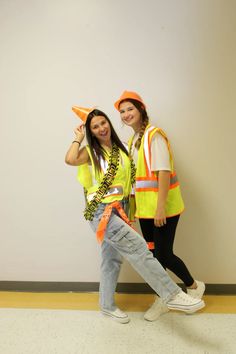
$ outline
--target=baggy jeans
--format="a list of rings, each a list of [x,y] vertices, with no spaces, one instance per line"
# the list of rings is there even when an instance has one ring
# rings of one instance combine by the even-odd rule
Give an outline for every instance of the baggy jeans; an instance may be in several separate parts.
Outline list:
[[[148,249],[145,241],[141,235],[140,235],[128,225],[117,215],[117,211],[113,209],[112,213],[109,220],[103,241],[101,245],[101,274],[99,290],[100,308],[112,311],[117,308],[114,298],[117,282],[123,257],[128,261],[131,265],[162,299],[166,303],[177,294],[182,291],[170,277],[158,261]],[[104,210],[107,204],[101,203],[95,212],[94,217],[90,224],[94,232],[96,231]],[[125,207],[124,203],[121,202],[122,206]]]

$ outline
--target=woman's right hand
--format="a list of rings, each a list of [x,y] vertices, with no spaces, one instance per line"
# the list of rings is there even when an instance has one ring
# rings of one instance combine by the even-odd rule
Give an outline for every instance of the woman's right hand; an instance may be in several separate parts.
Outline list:
[[[85,135],[85,128],[84,124],[77,126],[74,131],[74,132],[76,136],[76,140],[78,140],[81,144],[83,140]]]
[[[68,164],[72,166],[78,166],[90,162],[90,158],[87,150],[85,146],[81,148],[81,144],[84,138],[85,134],[85,128],[83,124],[78,126],[74,129],[75,137],[74,141],[71,144],[66,154],[65,161]],[[76,140],[79,144],[74,143]]]

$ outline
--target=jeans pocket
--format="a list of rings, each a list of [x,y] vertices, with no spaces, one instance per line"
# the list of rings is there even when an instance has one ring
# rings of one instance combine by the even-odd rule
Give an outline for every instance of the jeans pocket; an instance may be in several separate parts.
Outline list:
[[[141,241],[140,236],[127,225],[123,224],[118,228],[109,230],[108,237],[112,243],[116,244],[116,246],[124,251],[133,252],[137,251],[141,246],[142,248],[142,239]]]

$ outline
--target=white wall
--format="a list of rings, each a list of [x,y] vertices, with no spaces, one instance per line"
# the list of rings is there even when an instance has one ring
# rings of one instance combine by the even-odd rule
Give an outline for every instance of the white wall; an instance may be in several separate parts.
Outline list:
[[[236,2],[231,0],[154,0],[139,2],[131,0],[46,0],[1,0],[0,5],[0,78],[1,91],[0,98],[0,157],[1,161],[0,206],[1,219],[0,280],[69,281],[98,281],[100,257],[95,237],[82,215],[84,204],[82,189],[76,180],[76,168],[65,166],[64,156],[73,138],[73,130],[78,121],[71,110],[72,105],[90,106],[97,105],[111,117],[120,135],[127,138],[131,131],[122,127],[113,103],[124,89],[134,90],[140,93],[146,102],[152,122],[162,127],[167,133],[174,149],[177,169],[186,205],[177,233],[176,251],[186,262],[194,276],[209,283],[236,283],[236,276],[234,211],[235,203],[235,147],[236,37]],[[119,281],[134,282],[143,280],[125,263]]]

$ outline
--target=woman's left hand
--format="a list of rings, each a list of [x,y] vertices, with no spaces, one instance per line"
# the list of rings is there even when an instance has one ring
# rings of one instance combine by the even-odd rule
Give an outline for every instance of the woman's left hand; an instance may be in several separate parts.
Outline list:
[[[154,224],[156,227],[160,227],[165,225],[166,223],[166,219],[165,208],[157,208],[156,214],[154,218]]]

